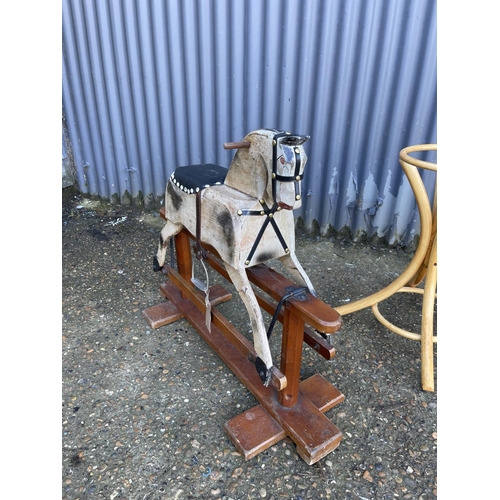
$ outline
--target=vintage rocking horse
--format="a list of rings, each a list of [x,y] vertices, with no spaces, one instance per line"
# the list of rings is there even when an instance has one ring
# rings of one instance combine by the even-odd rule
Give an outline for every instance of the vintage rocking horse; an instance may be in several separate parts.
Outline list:
[[[243,139],[244,149],[239,147],[228,169],[211,164],[176,168],[167,185],[165,199],[165,210],[166,224],[161,232],[158,252],[154,259],[154,268],[157,272],[164,265],[169,239],[185,228],[192,234],[196,234],[197,244],[206,243],[217,250],[233,283],[241,296],[251,319],[254,344],[258,357],[255,363],[265,385],[269,385],[273,363],[266,330],[260,309],[246,273],[248,267],[274,259],[279,259],[297,281],[307,287],[310,293],[317,296],[311,282],[295,255],[295,239],[293,210],[301,207],[301,182],[307,157],[302,145],[310,138],[272,129],[261,129],[250,133]]]
[[[337,312],[318,299],[312,284],[296,256],[293,210],[301,206],[301,183],[307,159],[303,145],[310,137],[272,129],[260,129],[247,134],[242,141],[223,145],[227,149],[237,149],[229,168],[208,164],[177,167],[166,186],[165,205],[159,212],[166,222],[161,232],[157,254],[153,257],[153,269],[168,275],[170,281],[159,287],[167,301],[144,310],[143,315],[154,329],[185,317],[257,399],[260,404],[226,422],[225,429],[238,450],[249,459],[289,435],[296,444],[299,455],[309,464],[315,463],[339,445],[343,434],[323,413],[344,400],[344,396],[319,373],[300,382],[302,347],[304,342],[327,360],[334,358],[335,350],[325,337],[340,329],[341,317]],[[204,261],[233,284],[244,302],[252,324],[253,344],[212,306],[230,299],[231,295],[219,285],[208,286],[208,276]],[[276,321],[283,323],[280,369],[274,366],[269,343],[269,336]],[[194,254],[206,270],[206,285],[195,278],[190,241],[194,241]],[[273,259],[281,260],[294,282],[264,264]],[[165,262],[169,241],[174,242],[177,253],[177,269]],[[266,332],[261,307],[273,317]],[[252,284],[260,290],[255,294]]]

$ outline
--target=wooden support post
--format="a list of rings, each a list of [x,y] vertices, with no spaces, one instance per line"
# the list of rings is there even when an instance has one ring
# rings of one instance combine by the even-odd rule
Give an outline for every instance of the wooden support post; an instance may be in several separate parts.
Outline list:
[[[303,319],[293,314],[289,305],[285,303],[285,310],[283,324],[282,344],[281,353],[281,370],[286,377],[288,382],[286,388],[279,393],[279,401],[281,405],[288,408],[293,406],[298,402],[301,361],[302,357],[302,349],[305,325]]]
[[[190,240],[189,236],[185,231],[181,231],[180,233],[175,236],[175,243],[177,259],[177,267],[180,275],[186,280],[190,281],[192,277],[192,255],[190,247]],[[183,293],[183,298],[188,298],[184,295]]]

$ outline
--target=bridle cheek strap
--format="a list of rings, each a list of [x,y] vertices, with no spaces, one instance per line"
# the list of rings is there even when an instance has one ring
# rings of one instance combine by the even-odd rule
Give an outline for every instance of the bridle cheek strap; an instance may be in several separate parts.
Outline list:
[[[276,182],[294,182],[295,192],[296,197],[300,195],[300,182],[304,176],[300,174],[301,164],[301,159],[300,150],[298,147],[294,147],[295,161],[295,170],[293,176],[285,176],[277,174],[277,159],[273,164],[273,172],[272,176],[273,190],[273,201],[276,205],[277,202],[276,197]],[[273,159],[275,155],[273,152]]]

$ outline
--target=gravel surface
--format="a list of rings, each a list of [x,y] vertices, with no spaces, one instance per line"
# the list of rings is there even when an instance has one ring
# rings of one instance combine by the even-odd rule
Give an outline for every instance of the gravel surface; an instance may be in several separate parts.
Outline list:
[[[344,434],[339,447],[314,465],[308,465],[297,455],[293,441],[287,438],[247,462],[236,451],[223,429],[225,422],[257,404],[254,398],[184,318],[154,331],[143,317],[142,311],[164,300],[158,289],[165,277],[152,271],[152,262],[163,221],[156,212],[92,202],[67,188],[63,191],[62,226],[62,496],[63,500],[89,499],[126,500],[215,499],[391,499],[398,498],[424,500],[437,498],[437,392],[424,392],[420,385],[420,343],[396,335],[380,325],[369,309],[344,316],[342,328],[330,339],[337,351],[334,360],[326,361],[305,345],[303,351],[302,378],[320,373],[345,395],[345,401],[325,414]],[[369,295],[394,280],[410,261],[411,254],[400,249],[297,235],[297,254],[322,300],[333,307]],[[379,306],[385,316],[399,326],[417,332],[420,328],[419,295],[400,293]],[[237,297],[217,307],[246,335],[251,325]],[[273,334],[272,353],[279,352],[279,327]],[[223,278],[211,274],[211,283],[219,281],[231,292],[231,287]]]

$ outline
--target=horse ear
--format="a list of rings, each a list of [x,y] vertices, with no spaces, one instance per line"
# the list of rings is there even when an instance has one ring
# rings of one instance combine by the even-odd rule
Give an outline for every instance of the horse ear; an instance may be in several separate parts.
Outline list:
[[[284,144],[292,146],[297,146],[301,145],[309,139],[311,137],[308,135],[289,135],[287,136],[286,136],[281,139],[281,143]]]

